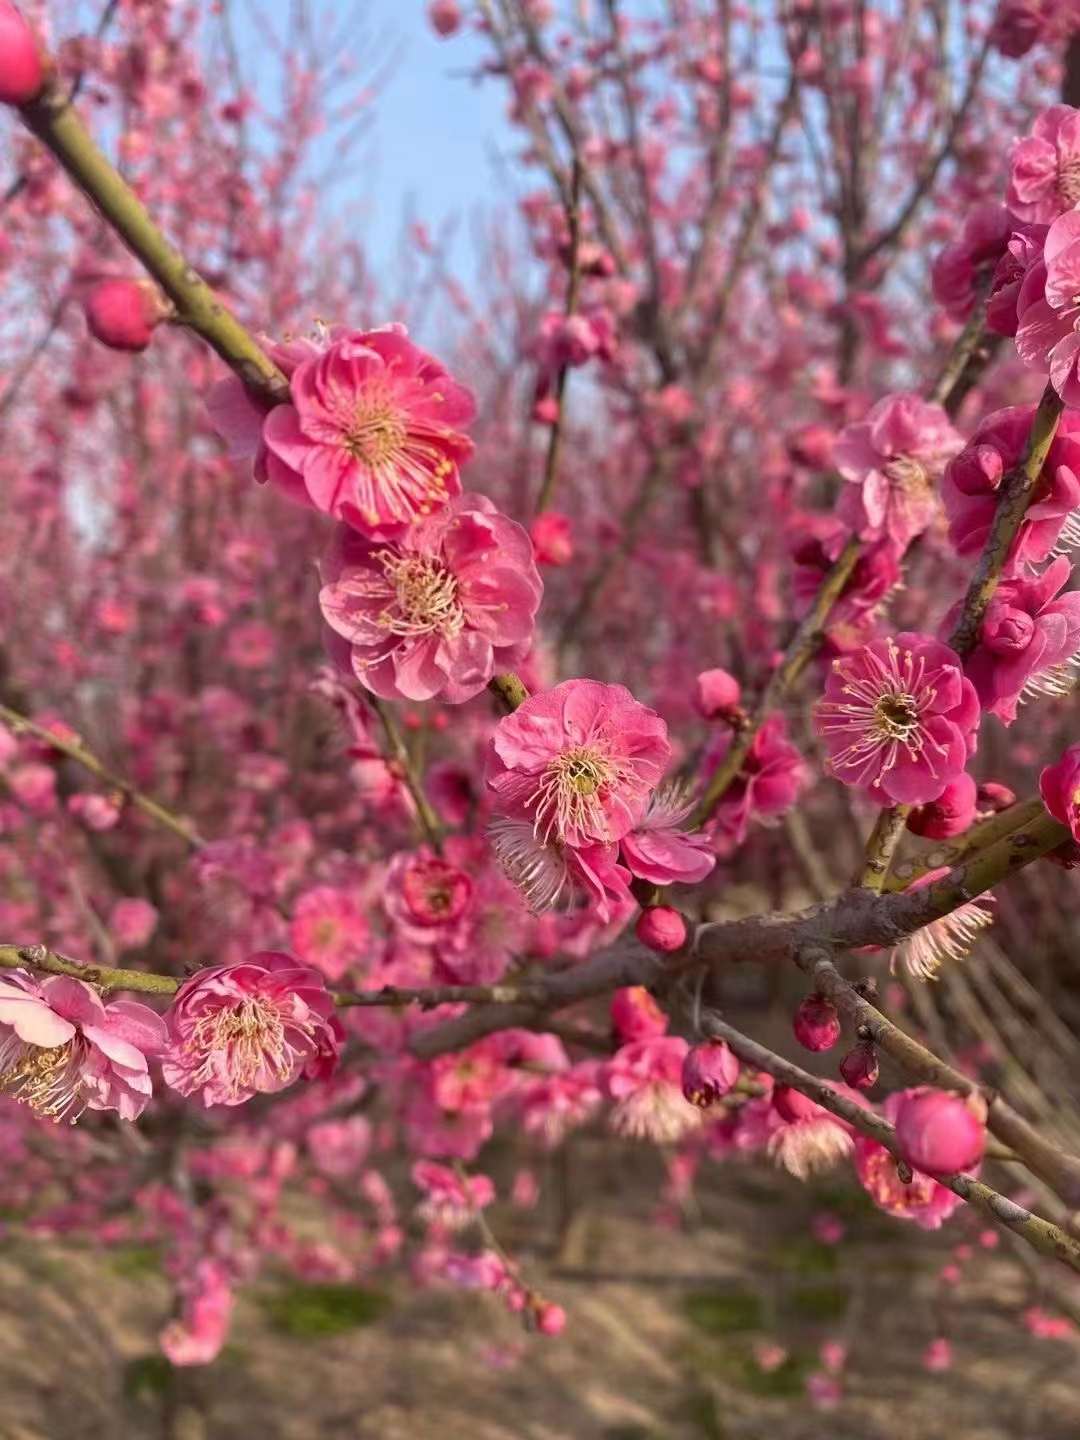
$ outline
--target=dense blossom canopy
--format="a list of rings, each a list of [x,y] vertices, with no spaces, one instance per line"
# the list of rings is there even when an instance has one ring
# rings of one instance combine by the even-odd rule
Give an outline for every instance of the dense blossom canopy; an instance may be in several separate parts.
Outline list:
[[[974,1183],[990,1135],[1039,1179],[1051,1216],[1074,1208],[1080,1162],[1057,1143],[1056,1112],[1074,1102],[1069,984],[1054,968],[1076,918],[1080,778],[1074,711],[1080,652],[1080,14],[1073,2],[925,3],[634,6],[432,0],[426,20],[477,79],[502,88],[524,182],[482,228],[479,278],[467,286],[419,211],[402,229],[399,274],[372,270],[345,163],[378,96],[306,2],[266,48],[273,81],[240,63],[226,6],[120,0],[88,34],[75,0],[32,17],[0,0],[0,98],[11,171],[0,194],[0,414],[6,523],[0,538],[0,989],[0,1209],[29,1233],[158,1246],[176,1293],[159,1345],[174,1366],[210,1363],[226,1344],[237,1292],[264,1262],[333,1283],[405,1262],[416,1281],[486,1289],[543,1336],[574,1322],[497,1239],[505,1205],[534,1206],[552,1152],[585,1127],[662,1148],[664,1224],[682,1223],[698,1173],[754,1158],[797,1179],[844,1172],[887,1214],[936,1230],[964,1206],[1080,1270],[1080,1245],[1047,1225],[1013,1174]],[[743,1033],[741,1007],[760,993],[781,1009],[789,1059]],[[843,1354],[806,1381],[812,1404],[839,1403]],[[80,112],[117,164],[84,165],[95,141],[56,123]],[[950,1342],[934,1337],[924,1364],[947,1369]],[[814,1238],[838,1244],[844,1224],[826,1214]],[[141,1125],[138,1147],[117,1139],[116,1118]]]

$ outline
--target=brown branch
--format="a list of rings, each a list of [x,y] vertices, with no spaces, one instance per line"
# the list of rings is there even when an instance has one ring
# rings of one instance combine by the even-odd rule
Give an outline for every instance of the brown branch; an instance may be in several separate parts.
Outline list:
[[[750,957],[761,963],[791,961],[807,946],[829,954],[870,945],[889,948],[935,919],[940,918],[1070,839],[1068,829],[1043,812],[1038,818],[973,855],[946,876],[920,890],[879,894],[856,888],[834,899],[795,914],[771,913],[701,926],[691,947],[664,960],[634,941],[623,941],[580,966],[538,979],[542,1000],[531,987],[526,1002],[509,1007],[487,1004],[412,1038],[411,1050],[422,1059],[461,1048],[486,1035],[510,1026],[541,1024],[544,1014],[629,984],[650,986],[695,969],[724,966]]]
[[[364,698],[378,715],[391,753],[401,778],[414,802],[418,824],[427,841],[438,853],[442,849],[442,825],[424,791],[422,778],[418,772],[390,706],[376,695],[365,691]]]
[[[854,268],[857,274],[883,249],[887,248],[900,239],[935,183],[942,166],[952,151],[960,130],[975,98],[991,48],[989,34],[983,43],[972,67],[965,90],[956,109],[952,115],[941,144],[921,172],[907,200],[895,220],[863,247],[854,258]]]
[[[1052,386],[1048,384],[1037,407],[1023,458],[1002,482],[993,524],[963,602],[960,616],[948,643],[962,657],[967,655],[976,644],[981,623],[996,590],[1010,549],[1019,530],[1038,483],[1063,410],[1063,403]]]
[[[111,770],[77,738],[73,740],[33,721],[5,704],[0,703],[0,720],[16,735],[29,734],[78,763],[110,789],[119,793],[135,807],[195,848],[206,842],[189,821],[177,815],[158,801],[140,791],[124,778]]]
[[[702,1018],[702,1031],[711,1038],[723,1041],[743,1061],[805,1095],[861,1133],[884,1147],[899,1161],[906,1163],[897,1141],[894,1128],[883,1116],[862,1107],[838,1092],[830,1083],[805,1071],[757,1043],[717,1017],[710,1014]],[[1080,1273],[1080,1244],[1057,1226],[1020,1206],[982,1182],[963,1174],[933,1176],[937,1181],[994,1221],[1022,1238],[1042,1255],[1057,1260]]]
[[[749,725],[733,737],[728,752],[708,782],[693,818],[693,824],[698,827],[706,823],[716,805],[737,776],[767,715],[780,701],[818,649],[828,616],[851,576],[861,551],[860,542],[853,536],[821,584],[811,608],[798,627],[780,663],[774,671],[761,695]]]
[[[550,506],[557,483],[561,445],[565,421],[565,396],[570,366],[565,363],[559,367],[555,382],[554,397],[557,409],[554,422],[551,427],[542,484],[535,512],[539,515]],[[576,313],[580,288],[581,187],[582,169],[580,160],[574,156],[570,201],[567,212],[569,232],[568,285],[564,316],[570,318]]]

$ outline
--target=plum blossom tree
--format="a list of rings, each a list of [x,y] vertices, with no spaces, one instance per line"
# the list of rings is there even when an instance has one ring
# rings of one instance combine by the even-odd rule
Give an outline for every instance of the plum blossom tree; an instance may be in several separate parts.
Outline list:
[[[9,1160],[2,1201],[37,1232],[160,1241],[178,1302],[160,1342],[173,1365],[207,1364],[226,1341],[235,1291],[268,1259],[308,1276],[349,1278],[391,1263],[408,1247],[417,1277],[491,1291],[541,1335],[574,1323],[500,1244],[490,1210],[502,1191],[485,1147],[500,1126],[551,1152],[588,1124],[666,1148],[684,1172],[747,1151],[799,1178],[841,1166],[884,1212],[936,1230],[965,1206],[1062,1267],[1080,1271],[1080,1159],[1066,1137],[1077,1099],[1068,981],[1048,965],[1029,973],[1032,934],[1050,958],[1077,912],[1080,767],[1074,736],[1080,641],[1077,335],[1080,331],[1080,15],[1072,5],[954,3],[563,5],[497,0],[427,7],[438,35],[478,34],[530,187],[491,232],[483,291],[469,295],[418,221],[406,232],[400,296],[370,273],[357,230],[328,204],[327,131],[344,156],[369,103],[335,29],[296,15],[277,38],[278,108],[244,79],[226,5],[111,3],[90,35],[64,3],[27,15],[0,0],[0,90],[12,137],[0,260],[9,305],[0,333],[1,468],[10,519],[0,537],[0,918],[0,1076]],[[726,984],[741,965],[769,971],[815,1075],[729,1023]],[[148,1134],[139,1163],[103,1129],[91,1184],[78,1182],[79,1132],[40,1124],[109,1108]],[[338,1240],[310,1245],[288,1218],[293,1193],[317,1199]],[[845,1357],[829,1354],[808,1393],[835,1404]],[[929,1336],[928,1369],[950,1364],[948,1338]],[[726,894],[754,892],[754,910],[731,919]]]

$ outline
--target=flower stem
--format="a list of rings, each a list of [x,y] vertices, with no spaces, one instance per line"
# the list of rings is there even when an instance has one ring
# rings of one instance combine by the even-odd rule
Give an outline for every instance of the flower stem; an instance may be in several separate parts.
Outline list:
[[[183,839],[189,845],[196,848],[206,843],[190,822],[177,815],[158,801],[140,791],[124,778],[108,769],[100,759],[77,739],[73,740],[37,723],[8,706],[0,702],[0,720],[15,734],[29,734],[81,765],[110,789],[119,792],[137,808],[149,817]]]
[[[260,399],[269,406],[288,397],[287,380],[244,327],[236,319],[186,259],[164,236],[136,195],[86,130],[59,79],[54,76],[37,98],[18,112],[24,123],[47,148],[166,293],[176,308],[176,320],[198,333]]]

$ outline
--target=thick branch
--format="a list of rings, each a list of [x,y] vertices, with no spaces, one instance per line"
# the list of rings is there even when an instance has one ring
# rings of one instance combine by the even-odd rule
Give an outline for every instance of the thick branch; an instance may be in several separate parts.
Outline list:
[[[830,1084],[768,1050],[715,1016],[703,1018],[702,1029],[710,1037],[724,1041],[736,1055],[746,1063],[804,1094],[859,1132],[880,1144],[900,1161],[904,1159],[897,1142],[894,1127],[883,1117],[860,1106],[841,1094]],[[1018,1235],[1040,1253],[1080,1272],[1080,1245],[1057,1226],[1018,1205],[982,1182],[963,1174],[934,1176],[937,1181],[993,1220]]]

